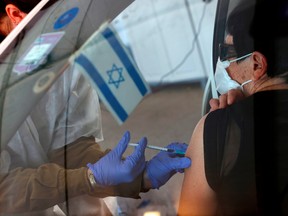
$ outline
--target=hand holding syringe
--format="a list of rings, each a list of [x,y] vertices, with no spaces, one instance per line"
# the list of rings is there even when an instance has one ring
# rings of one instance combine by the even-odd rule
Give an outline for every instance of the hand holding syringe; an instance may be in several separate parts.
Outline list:
[[[180,156],[184,156],[185,154],[185,152],[180,150],[176,150],[169,148],[155,146],[151,145],[147,145],[147,148],[155,150],[164,151],[177,154]],[[127,145],[134,147],[138,146],[139,145],[134,143],[130,143]]]
[[[185,153],[187,149],[188,145],[185,143],[173,142],[168,145],[164,147],[153,146],[151,145],[147,145],[146,148],[152,149],[160,151],[160,152],[156,154],[153,158],[146,162],[144,178],[144,185],[149,188],[158,189],[170,179],[174,174],[179,173],[184,173],[185,169],[191,166],[191,158],[185,157]],[[137,147],[139,145],[134,143],[128,143],[129,146]]]

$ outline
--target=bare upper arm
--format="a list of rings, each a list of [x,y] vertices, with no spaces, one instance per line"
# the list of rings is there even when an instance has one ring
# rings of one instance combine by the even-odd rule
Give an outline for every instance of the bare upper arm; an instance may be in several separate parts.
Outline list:
[[[180,197],[179,210],[179,215],[215,215],[217,207],[215,193],[210,187],[206,180],[204,164],[203,136],[204,123],[207,116],[203,116],[196,126],[192,135],[189,146],[187,150],[186,156],[192,159],[192,166],[185,170],[184,178]]]

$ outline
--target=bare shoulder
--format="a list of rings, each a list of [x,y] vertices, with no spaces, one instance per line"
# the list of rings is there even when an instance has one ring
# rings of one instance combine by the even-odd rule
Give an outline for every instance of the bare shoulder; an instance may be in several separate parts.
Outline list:
[[[186,155],[187,157],[191,158],[192,162],[192,166],[185,170],[184,178],[181,193],[179,207],[179,215],[211,215],[215,214],[217,206],[215,195],[214,191],[210,187],[206,180],[204,164],[203,138],[203,132],[206,115],[200,119],[193,132]]]

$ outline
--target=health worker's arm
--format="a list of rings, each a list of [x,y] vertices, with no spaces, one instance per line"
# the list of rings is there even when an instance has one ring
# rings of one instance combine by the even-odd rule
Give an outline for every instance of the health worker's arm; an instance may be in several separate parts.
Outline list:
[[[120,196],[134,198],[138,198],[142,188],[142,174],[136,177],[132,182],[109,187],[104,187],[97,185],[92,186],[88,177],[88,169],[86,166],[87,161],[97,161],[111,151],[110,150],[102,151],[93,137],[82,137],[71,144],[50,153],[50,162],[41,166],[36,169],[24,168],[17,168],[12,170],[8,173],[0,175],[0,213],[15,213],[44,210],[65,201],[70,198],[85,194],[101,198],[109,196]],[[66,167],[67,169],[64,168],[64,162]]]
[[[88,180],[86,168],[81,168],[74,170],[66,170],[58,165],[56,164],[45,164],[36,169],[30,169],[18,168],[13,170],[6,174],[1,174],[0,179],[0,213],[13,213],[26,212],[46,209],[55,205],[64,202],[66,199],[67,192],[68,190],[71,197],[82,194],[89,193],[91,190],[90,184]]]
[[[57,150],[52,151],[49,155],[50,161],[64,167],[64,166],[68,169],[76,169],[82,167],[87,168],[87,163],[95,163],[108,154],[112,149],[101,150],[100,145],[95,142],[95,137],[82,137],[66,146]],[[139,194],[143,189],[143,185],[142,177],[143,173],[142,173],[131,182],[121,184],[109,187],[104,187],[100,186],[98,189],[93,187],[91,188],[93,189],[90,193],[90,195],[97,197],[117,196],[133,198],[140,198]],[[109,162],[107,165],[109,166]]]
[[[203,116],[196,126],[192,135],[190,143],[186,153],[186,156],[191,158],[192,162],[191,167],[185,170],[184,178],[182,188],[179,205],[178,215],[200,216],[209,215],[215,215],[217,208],[217,203],[215,193],[210,187],[206,179],[205,172],[204,161],[203,138],[203,134],[204,124],[206,116]]]

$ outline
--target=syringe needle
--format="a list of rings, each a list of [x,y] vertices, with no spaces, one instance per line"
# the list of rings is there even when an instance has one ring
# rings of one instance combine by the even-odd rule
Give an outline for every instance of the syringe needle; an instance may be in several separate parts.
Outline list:
[[[180,150],[176,150],[163,147],[154,146],[152,145],[147,145],[146,147],[150,149],[156,150],[169,152],[173,152],[177,154],[184,155],[185,155],[185,152],[184,152]],[[130,143],[127,145],[134,147],[138,146],[140,144]]]

